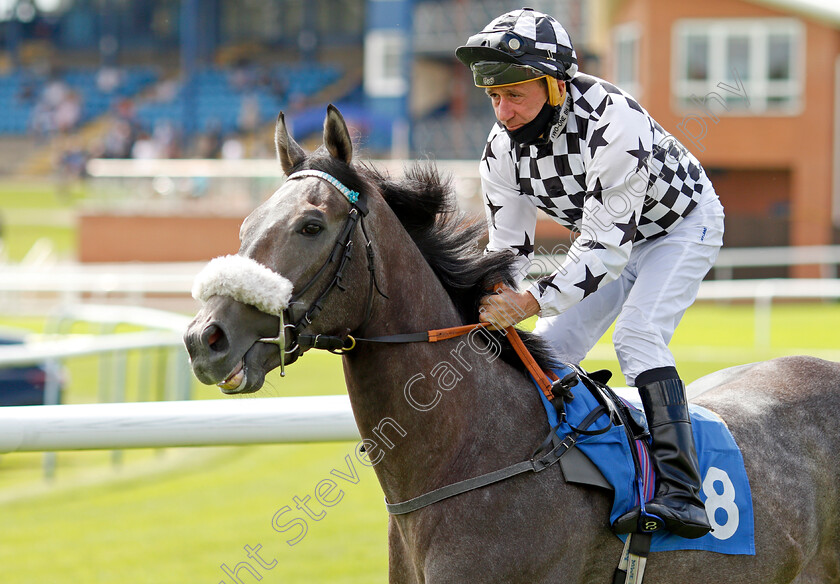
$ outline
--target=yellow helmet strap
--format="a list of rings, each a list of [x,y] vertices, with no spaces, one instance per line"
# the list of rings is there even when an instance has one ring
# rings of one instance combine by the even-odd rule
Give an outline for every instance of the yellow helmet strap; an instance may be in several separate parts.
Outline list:
[[[548,103],[552,106],[560,105],[565,97],[565,82],[562,92],[556,79],[550,76],[546,76],[545,78],[548,91]]]

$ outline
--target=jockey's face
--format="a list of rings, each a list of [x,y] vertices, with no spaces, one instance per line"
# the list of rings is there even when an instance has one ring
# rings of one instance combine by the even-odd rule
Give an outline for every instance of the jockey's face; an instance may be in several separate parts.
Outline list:
[[[499,87],[486,87],[486,94],[490,97],[496,118],[503,124],[508,131],[512,131],[532,121],[541,110],[548,98],[547,89],[544,79],[537,79],[514,85]]]

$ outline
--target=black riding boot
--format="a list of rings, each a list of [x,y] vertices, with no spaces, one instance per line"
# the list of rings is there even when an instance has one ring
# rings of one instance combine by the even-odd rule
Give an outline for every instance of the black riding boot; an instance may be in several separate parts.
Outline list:
[[[711,530],[703,502],[698,498],[701,485],[699,468],[688,410],[684,383],[678,378],[656,380],[638,387],[651,433],[651,454],[657,473],[656,493],[653,499],[645,505],[646,511],[663,519],[668,530],[681,537],[692,539],[704,536]]]

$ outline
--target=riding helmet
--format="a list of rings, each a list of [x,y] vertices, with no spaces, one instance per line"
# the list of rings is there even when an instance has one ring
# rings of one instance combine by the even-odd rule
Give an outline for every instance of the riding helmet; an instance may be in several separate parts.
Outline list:
[[[479,33],[470,37],[466,45],[456,48],[456,57],[472,70],[476,87],[483,87],[511,85],[548,76],[565,81],[571,79],[577,71],[577,58],[568,33],[558,21],[549,15],[527,8],[507,12],[493,20]]]

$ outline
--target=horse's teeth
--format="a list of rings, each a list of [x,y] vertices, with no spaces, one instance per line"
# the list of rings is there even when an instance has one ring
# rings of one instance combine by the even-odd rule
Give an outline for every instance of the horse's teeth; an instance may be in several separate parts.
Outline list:
[[[245,380],[245,371],[242,362],[240,362],[231,374],[224,380],[217,384],[222,390],[236,390],[244,384]]]

